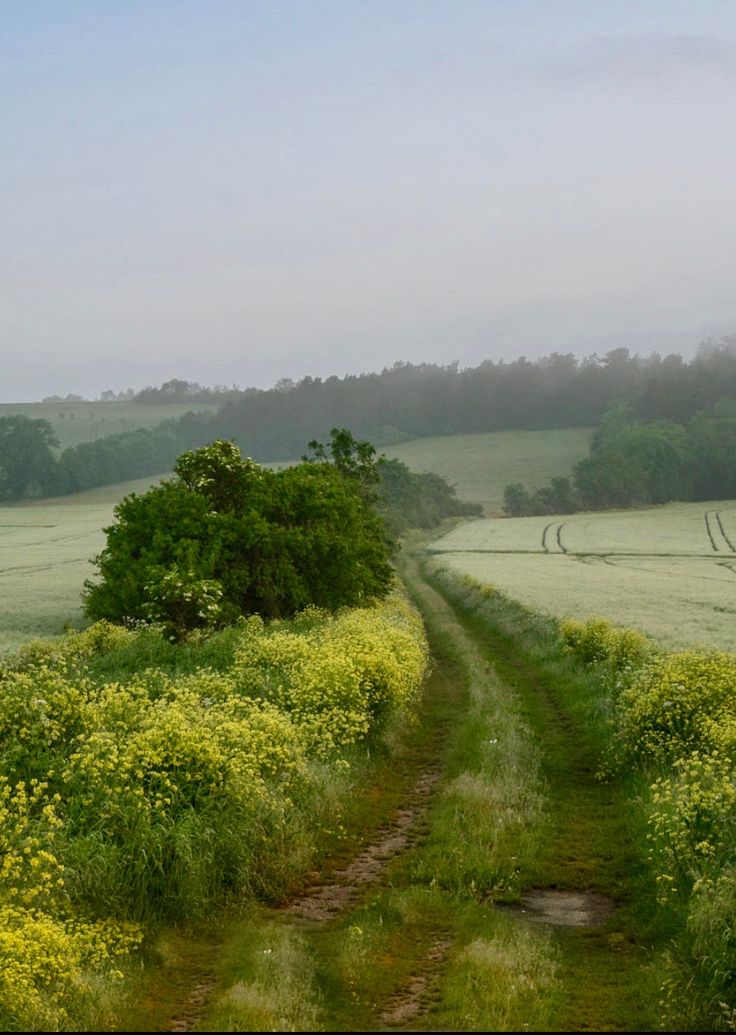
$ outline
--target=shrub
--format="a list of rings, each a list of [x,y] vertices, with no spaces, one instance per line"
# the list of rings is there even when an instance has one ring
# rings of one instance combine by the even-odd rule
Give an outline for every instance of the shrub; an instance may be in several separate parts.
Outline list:
[[[176,466],[176,478],[143,494],[126,497],[116,508],[116,523],[107,530],[107,545],[97,559],[101,578],[98,583],[86,582],[85,606],[89,617],[117,621],[156,618],[164,621],[170,634],[180,639],[186,631],[234,621],[240,615],[259,613],[269,617],[286,617],[311,604],[332,610],[361,604],[387,595],[392,581],[385,527],[364,491],[361,479],[327,460],[304,463],[276,472],[258,466],[231,443],[220,441],[180,456]]]
[[[736,743],[736,656],[718,652],[705,652],[693,650],[654,657],[637,671],[621,695],[617,719],[619,742],[627,754],[647,761],[670,762],[689,755],[693,751],[732,750]]]
[[[560,631],[567,653],[573,654],[585,664],[608,663],[617,671],[638,666],[651,651],[651,644],[644,635],[633,629],[617,628],[602,618],[592,617],[584,621],[565,619],[560,623]]]

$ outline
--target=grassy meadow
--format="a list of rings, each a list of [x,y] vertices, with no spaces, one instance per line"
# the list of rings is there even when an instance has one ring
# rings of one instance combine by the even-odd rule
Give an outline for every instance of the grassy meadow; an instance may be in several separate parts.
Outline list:
[[[587,454],[592,428],[569,428],[540,431],[519,430],[421,438],[381,449],[388,457],[402,460],[412,471],[437,473],[455,486],[459,499],[482,503],[487,514],[501,514],[504,489],[508,483],[520,482],[529,487],[538,488],[554,477],[568,475],[573,465]]]
[[[53,636],[62,632],[65,623],[77,624],[82,620],[81,592],[84,581],[94,572],[89,560],[105,546],[104,527],[112,523],[114,504],[127,493],[144,491],[159,479],[140,479],[68,496],[21,505],[0,506],[0,569],[3,591],[0,600],[0,651],[11,649],[37,636]]]
[[[485,519],[461,525],[431,545],[436,563],[494,586],[533,609],[559,617],[598,614],[614,622],[638,628],[666,648],[677,649],[688,643],[736,651],[736,502],[668,504],[643,510],[616,511],[551,518]]]
[[[109,436],[142,428],[152,428],[165,420],[178,418],[191,411],[197,412],[214,409],[214,406],[204,403],[189,403],[158,405],[148,405],[127,401],[93,402],[75,402],[58,401],[45,403],[0,403],[0,417],[18,414],[33,419],[46,419],[52,426],[62,449]]]

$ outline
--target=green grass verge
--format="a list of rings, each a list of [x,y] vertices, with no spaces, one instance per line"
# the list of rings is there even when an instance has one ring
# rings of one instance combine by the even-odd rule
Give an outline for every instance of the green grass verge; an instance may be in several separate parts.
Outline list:
[[[655,1030],[658,1024],[658,945],[667,935],[654,926],[653,885],[646,866],[643,830],[632,797],[637,788],[630,780],[602,784],[595,776],[607,739],[600,683],[583,677],[561,653],[549,626],[512,604],[459,583],[438,585],[446,601],[409,571],[411,589],[426,618],[435,660],[419,726],[403,749],[404,767],[379,766],[380,779],[341,815],[346,844],[356,845],[356,824],[366,839],[407,787],[410,773],[430,761],[442,765],[443,775],[410,848],[392,863],[384,879],[355,906],[323,926],[295,921],[285,912],[256,910],[235,933],[220,965],[213,1007],[199,1025],[201,1030],[253,1030],[256,1023],[269,1030]],[[538,885],[590,889],[612,896],[618,909],[600,928],[556,929],[529,922],[512,909],[499,909],[495,902],[513,903],[524,889]],[[408,1006],[413,989],[419,1005],[414,1016]]]

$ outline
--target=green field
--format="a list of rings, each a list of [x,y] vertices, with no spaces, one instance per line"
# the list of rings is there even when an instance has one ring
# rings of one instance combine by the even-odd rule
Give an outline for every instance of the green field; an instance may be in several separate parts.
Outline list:
[[[99,488],[75,495],[22,505],[0,506],[0,573],[3,591],[0,600],[0,650],[12,648],[34,637],[55,635],[62,632],[65,622],[79,623],[82,619],[81,592],[84,581],[94,573],[89,559],[100,552],[106,542],[102,528],[111,523],[114,504],[129,492],[144,491],[159,479],[149,478]]]
[[[381,449],[387,456],[401,460],[413,471],[437,473],[456,486],[458,498],[481,503],[488,514],[499,514],[502,509],[504,489],[508,483],[519,482],[530,488],[539,488],[552,477],[569,475],[574,464],[586,455],[593,430],[586,427],[540,431],[522,430],[422,438]]]
[[[639,628],[666,647],[676,649],[692,643],[736,651],[736,502],[672,504],[641,510],[581,514],[557,518],[484,519],[459,526],[430,546],[440,563],[492,585],[534,609],[558,616],[601,615],[617,623]]]
[[[0,568],[4,590],[0,603],[0,650],[11,648],[34,637],[60,634],[65,622],[79,623],[82,619],[80,596],[84,580],[94,573],[89,561],[105,544],[102,528],[111,523],[114,504],[129,491],[143,491],[160,479],[153,478],[97,488],[72,496],[0,508]],[[537,485],[555,474],[567,473],[572,463],[584,454],[590,432],[584,428],[545,432],[510,432],[421,439],[385,450],[388,455],[404,460],[413,470],[434,470],[457,484],[460,498],[481,500],[491,513],[500,508],[504,485],[515,479]],[[100,403],[6,404],[0,407],[0,414],[21,413],[30,417],[42,417],[54,424],[64,446],[134,427],[148,426],[191,409],[186,406],[143,406],[133,403]]]
[[[0,403],[0,417],[18,414],[34,419],[44,418],[52,425],[62,449],[108,436],[141,428],[151,428],[165,420],[178,418],[188,412],[199,412],[215,408],[205,403],[190,403],[159,405],[145,405],[127,401],[95,402],[70,402],[58,401],[49,403]]]

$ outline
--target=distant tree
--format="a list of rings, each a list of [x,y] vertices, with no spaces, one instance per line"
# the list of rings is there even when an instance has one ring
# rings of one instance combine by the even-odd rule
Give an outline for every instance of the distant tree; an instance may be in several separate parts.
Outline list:
[[[46,495],[55,491],[58,477],[57,463],[52,448],[59,445],[51,424],[43,419],[31,419],[21,415],[0,416],[0,499],[18,500],[29,497]]]
[[[402,462],[396,459],[383,459],[380,469],[380,482],[378,486],[378,509],[383,516],[391,533],[396,536],[410,528],[432,528],[447,518],[459,516],[476,517],[482,515],[483,510],[480,504],[460,500],[456,497],[455,488],[437,474],[413,472]]]
[[[535,513],[534,504],[530,494],[520,482],[506,485],[504,492],[503,503],[503,509],[509,516],[514,517],[524,516]]]
[[[553,477],[548,485],[537,490],[534,495],[538,504],[534,513],[560,514],[571,513],[579,508],[579,499],[570,479],[565,477]]]

